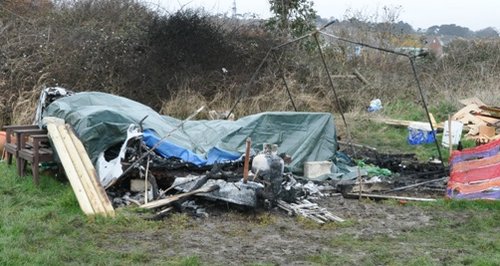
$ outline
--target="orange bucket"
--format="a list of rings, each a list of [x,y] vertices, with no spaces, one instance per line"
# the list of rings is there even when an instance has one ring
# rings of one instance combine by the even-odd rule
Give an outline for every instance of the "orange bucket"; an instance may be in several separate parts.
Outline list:
[[[0,151],[2,152],[2,156],[3,154],[4,148],[6,141],[6,132],[4,131],[0,131]],[[3,158],[3,156],[1,157]]]

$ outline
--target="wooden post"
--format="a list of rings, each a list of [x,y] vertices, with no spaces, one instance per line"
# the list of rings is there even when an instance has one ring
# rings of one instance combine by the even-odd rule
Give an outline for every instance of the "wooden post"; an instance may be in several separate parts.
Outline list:
[[[451,116],[449,113],[448,118],[448,131],[449,137],[448,135],[449,139],[449,156],[451,157],[452,152],[453,148],[452,137],[452,131],[451,127],[452,125]]]
[[[369,85],[369,83],[367,79],[356,69],[355,69],[353,73],[355,77],[359,79],[360,81],[366,85]]]
[[[361,173],[359,165],[357,167],[358,180],[358,184],[359,190],[358,199],[361,199],[362,189],[363,189],[362,184],[362,180]]]

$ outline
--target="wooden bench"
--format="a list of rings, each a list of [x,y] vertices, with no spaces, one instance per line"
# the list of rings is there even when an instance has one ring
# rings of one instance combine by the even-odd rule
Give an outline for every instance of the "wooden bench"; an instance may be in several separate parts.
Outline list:
[[[11,125],[9,126],[4,126],[3,129],[5,130],[6,134],[6,141],[5,143],[3,157],[5,158],[6,157],[8,165],[12,165],[12,157],[17,158],[18,150],[18,146],[20,145],[20,141],[21,137],[19,135],[22,133],[15,133],[15,131],[24,130],[39,130],[39,127],[35,125]]]
[[[18,152],[18,157],[20,164],[19,171],[20,169],[19,176],[25,176],[25,172],[26,166],[28,162],[31,164],[32,174],[35,185],[39,186],[39,164],[43,162],[50,162],[54,161],[53,156],[53,151],[49,144],[49,138],[47,134],[38,134],[34,135],[30,135],[29,138],[23,138],[21,142],[21,148]]]
[[[32,167],[33,180],[37,186],[39,183],[39,163],[44,162],[53,161],[53,153],[48,144],[48,140],[47,131],[35,125],[12,125],[3,127],[6,132],[6,141],[4,151],[7,160],[7,164],[11,165],[13,156],[16,158],[17,172],[20,177],[25,175],[26,162],[30,162]]]
[[[45,133],[48,131],[40,129],[37,125],[14,125],[12,126],[4,126],[6,133],[6,142],[4,147],[4,151],[7,158],[7,164],[10,165],[12,164],[12,158],[15,157],[17,164],[17,169],[18,175],[20,172],[20,161],[18,158],[18,152],[21,146],[21,140],[32,134],[38,134]]]

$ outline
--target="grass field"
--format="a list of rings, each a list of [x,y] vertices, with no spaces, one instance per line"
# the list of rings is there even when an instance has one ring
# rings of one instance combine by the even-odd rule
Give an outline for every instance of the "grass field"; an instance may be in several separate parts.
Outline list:
[[[16,175],[15,166],[8,167],[3,161],[0,166],[0,209],[2,213],[0,227],[0,264],[5,265],[60,265],[64,264],[123,265],[148,262],[146,253],[141,250],[123,253],[110,251],[107,247],[102,245],[102,239],[108,234],[115,232],[153,230],[163,224],[161,223],[148,222],[126,211],[120,211],[117,217],[113,219],[106,219],[98,217],[86,217],[80,210],[77,202],[69,183],[62,183],[51,177],[42,177],[41,186],[37,189],[33,184],[30,176],[21,178]],[[194,257],[170,258],[164,262],[168,265],[198,265],[198,259]]]

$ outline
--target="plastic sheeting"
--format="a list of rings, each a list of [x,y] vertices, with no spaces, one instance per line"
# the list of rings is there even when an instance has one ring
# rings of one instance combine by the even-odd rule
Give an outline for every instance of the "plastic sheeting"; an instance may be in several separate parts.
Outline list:
[[[493,199],[500,200],[500,139],[487,144],[461,151],[453,151],[450,161],[451,170],[450,173],[450,178],[448,182],[447,193],[448,197],[459,199]]]
[[[151,147],[160,139],[169,134],[166,140],[166,149],[159,149],[170,153],[176,150],[174,154],[162,154],[167,157],[171,156],[190,161],[197,165],[208,165],[218,161],[237,158],[245,152],[245,141],[249,136],[252,140],[252,148],[260,150],[263,143],[279,144],[279,152],[284,152],[292,155],[293,161],[289,166],[292,171],[299,174],[303,172],[303,162],[308,161],[334,160],[337,147],[336,134],[333,117],[330,113],[286,112],[270,112],[257,114],[241,118],[235,121],[215,120],[188,121],[181,126],[182,121],[168,116],[162,116],[147,106],[123,97],[99,92],[82,92],[71,96],[58,99],[48,106],[43,115],[61,118],[73,127],[85,146],[93,162],[97,162],[98,155],[113,146],[122,143],[127,135],[127,130],[130,124],[138,125],[141,120],[147,116],[143,123],[143,127],[147,136],[151,137],[148,142]],[[186,153],[187,157],[179,156]],[[192,162],[189,158],[194,158]]]

